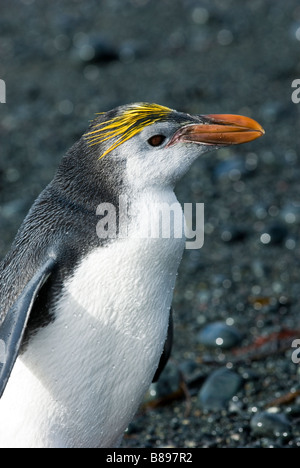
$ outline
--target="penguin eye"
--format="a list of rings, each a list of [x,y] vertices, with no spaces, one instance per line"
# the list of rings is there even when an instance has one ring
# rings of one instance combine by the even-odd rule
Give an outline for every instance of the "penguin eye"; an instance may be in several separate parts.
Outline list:
[[[160,146],[165,140],[167,138],[163,135],[155,135],[148,139],[148,142],[151,146],[156,147]]]

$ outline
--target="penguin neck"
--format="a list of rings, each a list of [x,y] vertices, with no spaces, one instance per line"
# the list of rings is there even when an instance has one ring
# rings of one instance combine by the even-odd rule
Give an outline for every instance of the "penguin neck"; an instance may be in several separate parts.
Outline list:
[[[128,206],[128,210],[130,222],[128,232],[129,237],[136,237],[142,239],[166,239],[183,238],[183,227],[184,219],[182,209],[177,199],[172,187],[161,187],[153,186],[140,191],[133,192],[130,195]],[[174,236],[175,231],[178,234],[181,229],[181,235]],[[129,196],[124,191],[124,197]]]
[[[87,147],[84,140],[80,139],[68,152],[63,159],[55,177],[52,183],[55,191],[63,198],[69,202],[82,208],[89,212],[95,213],[99,203],[108,203],[117,204],[119,195],[124,191],[124,174],[125,162],[121,161],[117,162],[112,158],[104,158],[99,161],[99,157],[91,148]]]

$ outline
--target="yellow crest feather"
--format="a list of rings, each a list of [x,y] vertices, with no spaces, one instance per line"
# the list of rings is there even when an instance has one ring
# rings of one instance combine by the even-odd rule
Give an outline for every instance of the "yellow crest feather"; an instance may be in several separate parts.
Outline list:
[[[94,126],[95,130],[88,132],[84,136],[90,146],[102,143],[111,139],[118,139],[100,156],[99,160],[123,143],[131,138],[148,126],[156,122],[166,120],[172,111],[168,108],[160,105],[154,104],[144,103],[130,106],[114,118],[100,123]]]

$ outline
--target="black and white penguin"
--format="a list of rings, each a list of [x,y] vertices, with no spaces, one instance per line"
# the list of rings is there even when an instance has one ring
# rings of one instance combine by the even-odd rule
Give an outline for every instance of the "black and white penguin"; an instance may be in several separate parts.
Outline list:
[[[182,218],[183,214],[173,190],[176,183],[188,170],[194,161],[205,152],[227,145],[248,142],[264,134],[262,127],[250,118],[231,115],[189,115],[155,104],[138,103],[123,106],[99,115],[91,124],[88,130],[64,157],[53,180],[36,200],[20,229],[9,252],[0,265],[0,395],[0,446],[45,448],[60,447],[116,447],[138,408],[154,376],[158,376],[166,361],[170,346],[171,328],[170,312],[177,271],[184,250],[185,240],[183,236],[155,237],[140,235],[147,230],[152,208],[158,204],[178,205]],[[120,200],[127,205],[129,215],[125,231],[120,236]]]

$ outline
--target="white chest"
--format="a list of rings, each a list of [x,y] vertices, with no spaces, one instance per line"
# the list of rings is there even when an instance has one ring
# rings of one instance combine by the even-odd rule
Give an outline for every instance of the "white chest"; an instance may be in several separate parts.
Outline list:
[[[15,411],[27,418],[26,433],[32,432],[33,445],[42,446],[93,447],[114,445],[127,427],[150,384],[159,360],[166,336],[169,313],[177,271],[181,258],[185,239],[145,239],[129,238],[117,241],[94,251],[80,264],[65,286],[63,293],[56,305],[56,320],[36,335],[24,356],[22,363],[19,359],[4,397],[13,396],[10,410]],[[27,397],[20,399],[20,378]],[[15,399],[19,402],[16,408]]]

